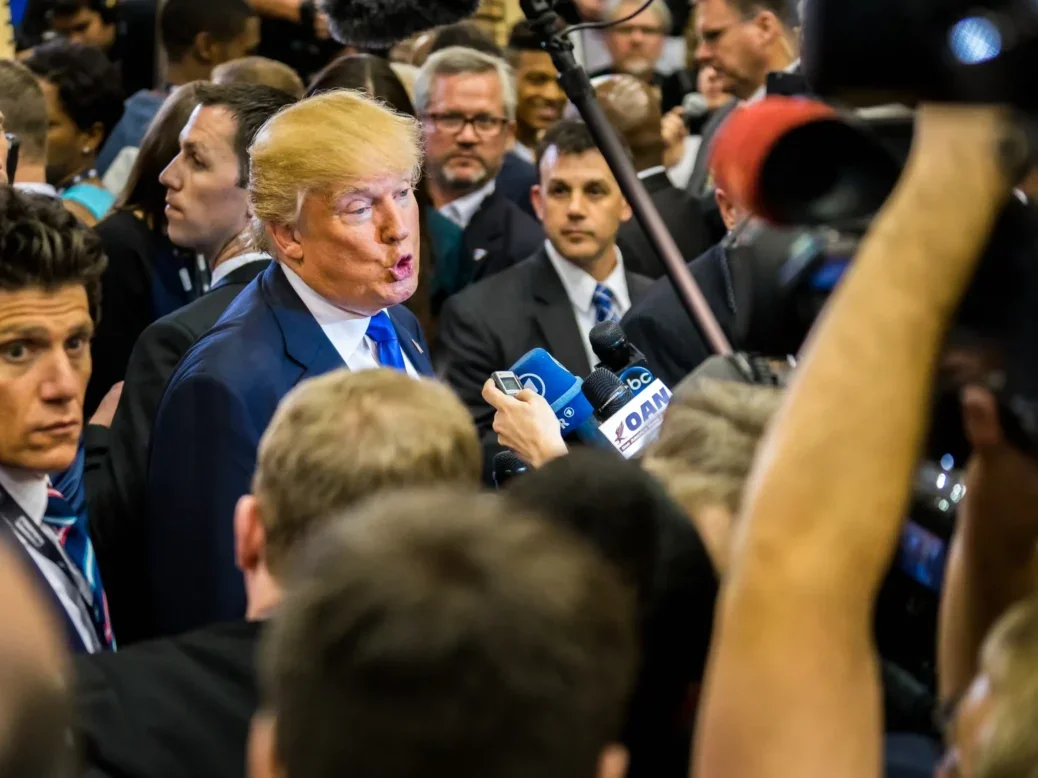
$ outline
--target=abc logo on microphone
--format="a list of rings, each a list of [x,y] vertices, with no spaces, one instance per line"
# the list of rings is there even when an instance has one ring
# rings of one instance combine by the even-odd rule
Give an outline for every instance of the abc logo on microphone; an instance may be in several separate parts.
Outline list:
[[[655,379],[651,371],[644,367],[636,366],[623,371],[620,377],[632,392],[636,394],[651,385]]]

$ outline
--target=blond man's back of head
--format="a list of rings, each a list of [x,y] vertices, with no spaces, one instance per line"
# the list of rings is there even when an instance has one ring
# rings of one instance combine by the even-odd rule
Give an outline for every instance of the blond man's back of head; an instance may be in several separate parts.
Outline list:
[[[261,441],[253,487],[267,535],[267,563],[275,575],[300,538],[312,531],[312,525],[333,511],[342,510],[382,489],[457,483],[478,486],[482,470],[482,453],[476,429],[468,410],[448,388],[436,382],[385,369],[355,372],[342,369],[300,384],[282,400]]]

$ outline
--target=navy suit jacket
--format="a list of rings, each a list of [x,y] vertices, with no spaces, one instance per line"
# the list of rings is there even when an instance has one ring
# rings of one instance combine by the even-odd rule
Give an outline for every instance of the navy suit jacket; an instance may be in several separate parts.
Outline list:
[[[219,621],[241,618],[245,611],[244,584],[234,562],[233,517],[237,500],[250,490],[259,441],[281,398],[301,381],[346,366],[339,354],[293,289],[277,262],[241,292],[214,327],[187,352],[170,380],[156,416],[149,461],[148,486],[147,549],[152,604],[158,635],[171,635]],[[402,350],[420,374],[432,376],[428,347],[416,318],[402,305],[387,310],[396,328]]]

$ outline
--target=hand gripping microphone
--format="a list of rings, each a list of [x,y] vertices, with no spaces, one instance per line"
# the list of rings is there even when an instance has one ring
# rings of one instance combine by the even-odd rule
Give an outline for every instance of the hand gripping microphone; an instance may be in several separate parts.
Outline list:
[[[563,437],[586,444],[600,446],[609,445],[599,434],[594,418],[594,409],[581,391],[583,381],[571,373],[543,348],[536,348],[521,357],[511,368],[525,389],[530,389],[548,401],[559,422]]]
[[[604,368],[596,368],[584,383],[582,390],[595,410],[599,423],[598,430],[625,459],[635,457],[657,438],[663,421],[664,413],[670,401],[671,393],[660,381],[656,380],[636,398],[619,378]]]
[[[654,382],[655,377],[649,368],[645,356],[629,341],[620,325],[614,322],[603,322],[594,326],[589,335],[589,341],[595,354],[601,362],[595,367],[604,367],[620,378],[635,396],[646,389]]]

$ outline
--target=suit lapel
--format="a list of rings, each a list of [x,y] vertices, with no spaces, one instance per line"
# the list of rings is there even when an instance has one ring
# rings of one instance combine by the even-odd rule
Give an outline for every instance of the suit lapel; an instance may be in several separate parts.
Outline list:
[[[626,271],[625,275],[632,307],[638,303],[652,285],[654,280],[644,276]]]
[[[303,369],[303,373],[298,380],[322,374],[345,366],[344,361],[305,305],[295,292],[277,262],[271,262],[261,277],[261,285],[264,297],[277,321],[284,337],[286,354]]]
[[[536,256],[537,265],[534,282],[535,318],[551,354],[574,374],[582,377],[587,375],[591,369],[581,338],[571,302],[560,279],[552,266],[545,250],[541,249]]]
[[[402,350],[416,371],[423,376],[433,376],[434,372],[426,349],[421,346],[417,333],[413,333],[407,326],[403,316],[395,306],[387,310],[396,330],[400,345]]]
[[[468,275],[468,279],[475,279],[482,275],[481,270],[487,260],[501,253],[506,243],[505,236],[505,220],[498,207],[500,196],[495,189],[483,202],[472,218],[464,234],[466,250],[472,264]]]

